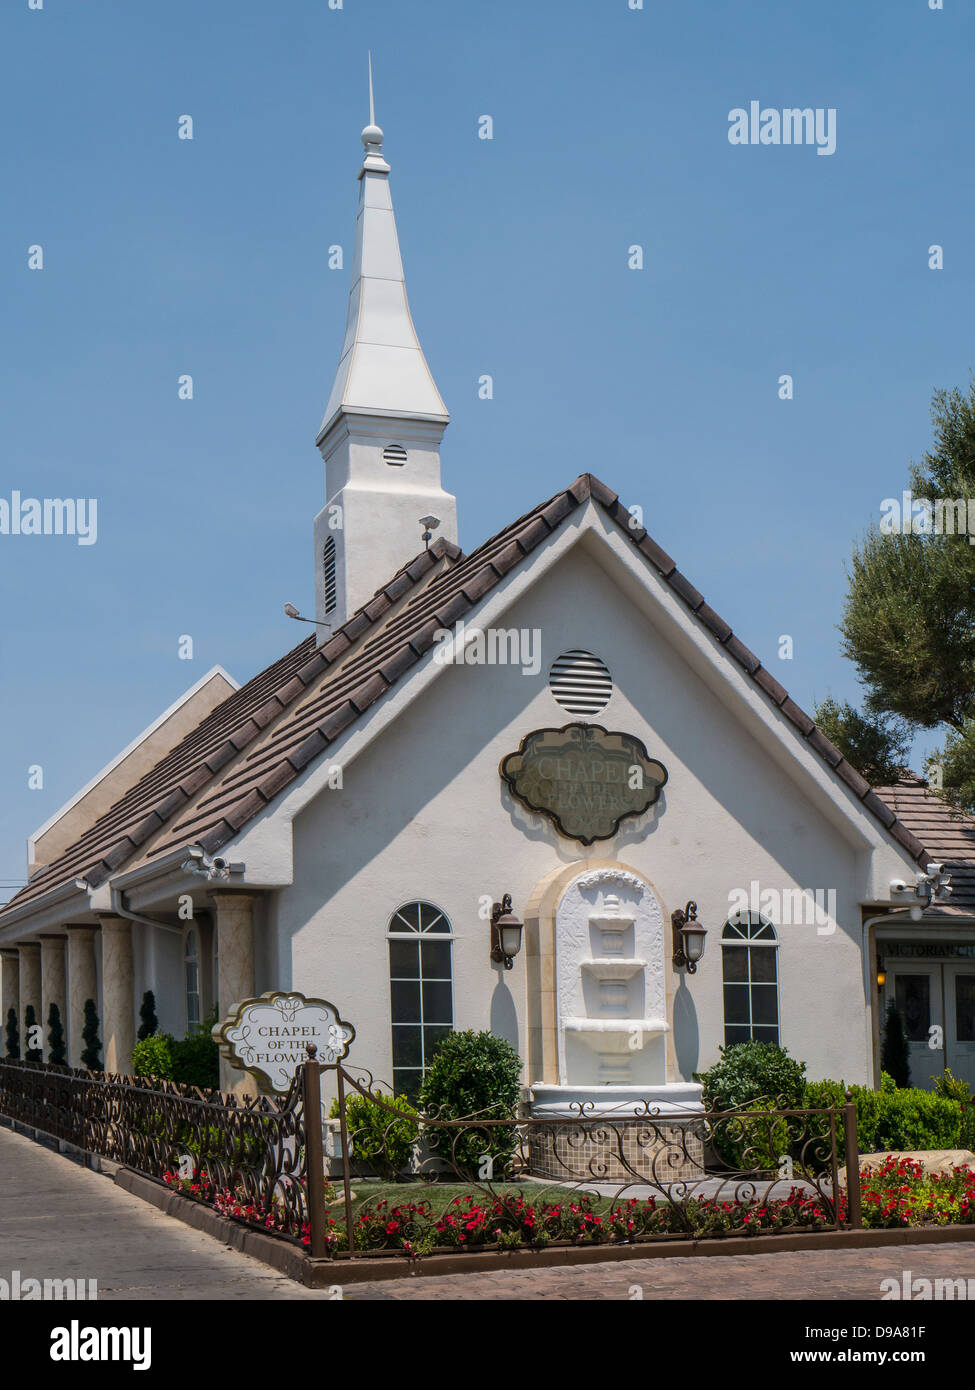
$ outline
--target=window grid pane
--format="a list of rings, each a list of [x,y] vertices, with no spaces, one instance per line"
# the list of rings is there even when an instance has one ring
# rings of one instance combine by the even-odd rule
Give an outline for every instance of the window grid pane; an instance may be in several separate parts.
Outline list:
[[[389,947],[393,1060],[393,1083],[397,1092],[415,1099],[424,1075],[442,1038],[452,1031],[452,991],[451,940],[428,939],[450,934],[450,923],[440,909],[426,902],[417,902],[400,908],[391,918]],[[415,934],[411,940],[405,933]]]
[[[777,959],[774,927],[757,914],[745,913],[727,923],[722,933],[722,960],[724,985],[725,1045],[751,1040],[778,1043]]]

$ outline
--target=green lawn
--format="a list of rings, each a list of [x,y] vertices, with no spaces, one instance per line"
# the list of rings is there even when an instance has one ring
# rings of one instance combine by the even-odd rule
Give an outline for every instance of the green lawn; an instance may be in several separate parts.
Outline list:
[[[520,1182],[491,1184],[489,1188],[476,1183],[444,1182],[390,1182],[373,1179],[353,1179],[352,1188],[354,1195],[353,1208],[355,1212],[385,1198],[391,1208],[407,1203],[429,1202],[433,1211],[439,1214],[457,1197],[473,1196],[475,1203],[490,1201],[493,1195],[520,1194],[531,1204],[577,1201],[584,1186],[565,1186],[538,1179],[526,1178]],[[593,1210],[607,1210],[614,1204],[610,1197],[594,1197]],[[342,1211],[343,1196],[341,1180],[332,1178],[336,1196],[336,1206]]]

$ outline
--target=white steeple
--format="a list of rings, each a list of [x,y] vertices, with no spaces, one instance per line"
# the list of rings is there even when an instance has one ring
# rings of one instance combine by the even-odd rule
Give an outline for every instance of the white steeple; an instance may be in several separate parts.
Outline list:
[[[365,154],[359,174],[360,190],[347,326],[341,358],[316,442],[326,465],[326,505],[315,522],[317,618],[335,629],[424,547],[421,518],[432,514],[441,521],[435,534],[457,541],[456,501],[441,488],[439,445],[449,417],[424,356],[410,314],[389,185],[389,166],[382,154],[383,133],[375,123],[370,57],[370,122],[361,133]],[[319,628],[320,640],[327,640],[328,630]]]

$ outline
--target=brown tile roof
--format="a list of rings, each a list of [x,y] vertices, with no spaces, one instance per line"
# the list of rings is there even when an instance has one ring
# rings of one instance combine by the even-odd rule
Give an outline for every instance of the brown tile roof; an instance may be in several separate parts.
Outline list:
[[[97,885],[141,852],[145,863],[184,845],[197,844],[212,855],[221,849],[432,647],[437,630],[451,627],[558,528],[564,519],[591,500],[598,503],[745,673],[870,812],[919,863],[931,858],[919,840],[858,774],[682,574],[606,486],[590,474],[583,474],[568,488],[531,510],[468,556],[441,542],[402,570],[317,651],[312,638],[236,692],[60,859],[38,874],[3,910],[19,907],[78,875]]]
[[[913,857],[927,860],[925,848],[880,799],[717,614],[641,527],[633,530],[631,515],[598,479],[586,473],[570,487],[526,514],[463,560],[441,573],[420,591],[332,677],[313,687],[242,758],[147,850],[147,861],[182,844],[199,843],[210,855],[218,852],[233,836],[339,736],[431,647],[435,632],[465,616],[515,566],[545,540],[571,513],[591,498],[600,504],[718,641],[867,808]],[[325,673],[331,642],[318,655]]]
[[[315,636],[311,635],[225,700],[57,859],[39,871],[0,910],[0,926],[6,913],[20,908],[79,877],[96,886],[129,861],[163,827],[193,802],[194,797],[246,748],[320,674],[321,666],[315,651]],[[363,631],[443,560],[455,561],[463,555],[459,548],[442,539],[403,568],[370,601],[333,635],[329,646],[350,646],[349,632]]]
[[[930,790],[925,779],[909,774],[893,785],[876,789],[878,794],[891,808],[898,818],[922,840],[929,852],[928,861],[944,863],[950,875],[951,897],[943,904],[939,903],[936,911],[955,915],[975,912],[975,818],[952,807]]]

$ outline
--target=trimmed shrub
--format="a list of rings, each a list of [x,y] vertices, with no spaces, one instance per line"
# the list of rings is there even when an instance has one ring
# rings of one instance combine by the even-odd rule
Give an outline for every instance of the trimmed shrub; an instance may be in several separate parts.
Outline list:
[[[975,1153],[975,1101],[967,1082],[955,1078],[947,1067],[942,1077],[936,1079],[934,1084],[936,1093],[944,1098],[957,1101],[961,1108],[960,1146]]]
[[[881,1053],[881,1069],[890,1075],[898,1088],[905,1089],[910,1087],[909,1047],[901,1015],[892,1000],[888,1005],[884,1025]]]
[[[720,1061],[705,1072],[696,1074],[694,1079],[702,1084],[704,1105],[709,1109],[724,1110],[742,1107],[761,1108],[755,1103],[762,1100],[767,1108],[794,1108],[801,1105],[805,1086],[805,1065],[792,1058],[785,1049],[771,1043],[751,1041],[719,1048]]]
[[[66,1042],[58,1004],[51,1002],[48,1019],[48,1058],[51,1064],[65,1065],[66,1059]]]
[[[178,1040],[171,1035],[155,1033],[137,1042],[133,1049],[133,1069],[136,1076],[171,1080],[175,1082],[214,1091],[219,1085],[219,1057],[218,1046],[209,1033],[213,1020],[207,1020],[184,1039]]]
[[[154,1035],[158,1029],[158,1020],[155,1010],[155,1000],[153,991],[148,990],[144,993],[140,1009],[140,1024],[137,1036],[138,1040],[142,1041]]]
[[[799,1107],[802,1101],[805,1065],[790,1057],[787,1050],[774,1044],[752,1041],[720,1048],[720,1061],[705,1072],[694,1075],[703,1086],[703,1100],[707,1109],[715,1111],[747,1109],[757,1111]],[[711,1132],[712,1143],[719,1156],[732,1168],[747,1171],[776,1169],[791,1147],[786,1121],[736,1118],[715,1122]]]
[[[963,1108],[958,1100],[916,1088],[885,1088],[878,1091],[854,1084],[850,1089],[857,1108],[858,1147],[861,1153],[968,1147],[962,1141]],[[834,1079],[806,1084],[804,1105],[810,1109],[845,1104],[845,1084]],[[841,1123],[838,1134],[842,1162],[842,1146],[845,1140]],[[824,1120],[817,1128],[824,1134],[829,1131]]]
[[[5,1028],[6,1044],[6,1058],[13,1060],[20,1060],[19,1033],[16,1010],[11,1007],[7,1012]]]
[[[505,1040],[489,1032],[470,1030],[448,1034],[441,1043],[420,1088],[421,1109],[435,1119],[471,1118],[500,1120],[513,1117],[520,1093],[521,1059],[516,1049]],[[502,1124],[482,1128],[450,1129],[431,1126],[424,1131],[432,1149],[460,1172],[486,1179],[505,1177],[516,1145],[516,1131]]]
[[[136,1042],[133,1048],[132,1058],[134,1075],[138,1077],[164,1079],[172,1080],[174,1065],[171,1047],[173,1041],[170,1035],[152,1035]]]
[[[185,1038],[172,1042],[173,1074],[172,1079],[183,1084],[213,1090],[219,1088],[219,1047],[212,1037],[210,1031],[216,1019],[215,1014]]]
[[[418,1123],[394,1115],[382,1106],[351,1089],[346,1092],[346,1119],[353,1159],[376,1170],[381,1177],[392,1178],[404,1175],[409,1167],[419,1130]],[[397,1110],[413,1115],[417,1113],[405,1096],[382,1096],[378,1090],[375,1094]],[[333,1101],[329,1114],[333,1119],[340,1115],[338,1098]]]
[[[101,1057],[101,1043],[98,1035],[99,1025],[99,1020],[93,999],[87,999],[84,1005],[84,1022],[82,1034],[82,1039],[85,1045],[81,1055],[82,1066],[90,1071],[98,1071],[102,1070]]]

